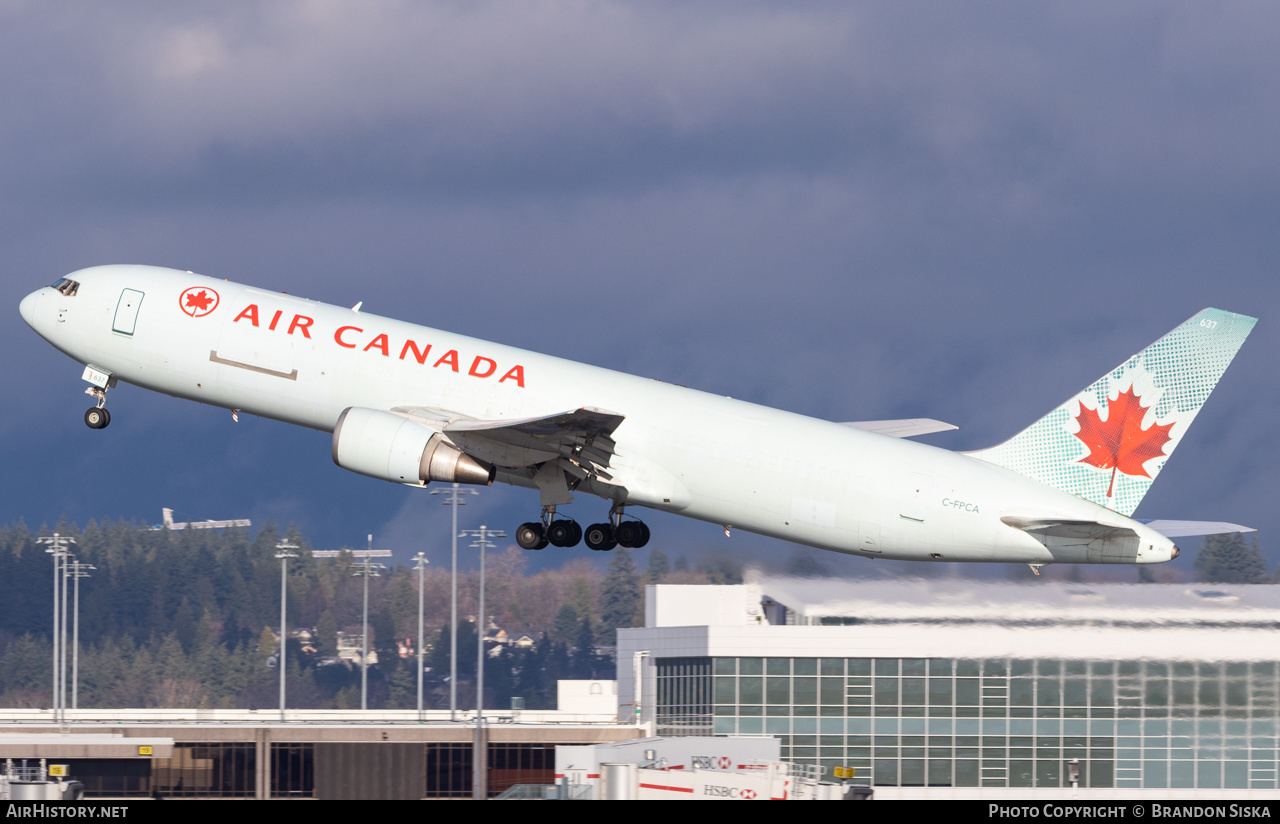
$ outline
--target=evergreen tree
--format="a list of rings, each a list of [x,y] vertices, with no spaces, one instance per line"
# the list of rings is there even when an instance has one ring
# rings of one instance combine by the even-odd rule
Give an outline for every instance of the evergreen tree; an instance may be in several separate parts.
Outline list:
[[[705,574],[710,584],[726,585],[742,583],[742,564],[738,558],[721,553],[718,554],[699,563],[697,570]]]
[[[629,550],[620,548],[615,551],[609,566],[609,573],[602,584],[600,596],[600,607],[603,626],[601,640],[608,645],[616,644],[616,628],[634,626],[636,615],[642,602],[639,575]]]
[[[650,553],[647,573],[648,583],[652,584],[656,584],[660,583],[662,576],[670,572],[670,565],[668,557],[660,548],[654,548]]]
[[[565,602],[571,606],[580,618],[595,623],[595,607],[590,584],[585,577],[579,576],[572,581]]]
[[[555,686],[557,681],[570,679],[574,677],[573,670],[573,663],[568,645],[557,641],[551,643],[547,654],[544,675],[549,695],[549,701],[548,708],[556,708],[558,697]]]
[[[595,636],[589,619],[585,618],[581,622],[575,648],[571,658],[571,666],[572,678],[578,680],[586,680],[595,678],[599,663],[598,657],[595,650]]]
[[[1251,584],[1268,582],[1267,571],[1255,540],[1250,544],[1246,544],[1239,532],[1226,535],[1216,535],[1206,536],[1195,561],[1195,570],[1198,580],[1215,583]]]
[[[566,643],[572,643],[579,629],[581,618],[571,604],[565,603],[561,607],[556,616],[551,635],[554,640]]]
[[[0,661],[0,694],[4,701],[4,706],[27,707],[48,707],[51,703],[52,666],[50,649],[45,641],[29,634],[25,634],[12,643]]]

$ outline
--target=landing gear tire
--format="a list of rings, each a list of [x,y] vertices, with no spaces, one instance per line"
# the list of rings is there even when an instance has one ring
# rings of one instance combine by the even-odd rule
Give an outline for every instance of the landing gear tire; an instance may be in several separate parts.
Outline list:
[[[607,523],[592,524],[585,530],[583,538],[588,547],[593,550],[600,551],[612,550],[618,544],[612,525]]]
[[[105,408],[93,407],[86,411],[84,417],[86,425],[92,429],[101,429],[106,428],[109,424],[111,419],[110,414]]]
[[[628,548],[640,548],[647,544],[650,536],[650,530],[642,521],[623,521],[618,524],[614,531],[618,545]]]
[[[529,522],[521,525],[517,530],[516,537],[518,545],[527,550],[539,550],[544,548],[548,543],[542,524],[537,522]]]
[[[553,545],[559,547],[570,547],[575,546],[581,541],[583,534],[582,526],[571,520],[563,519],[554,521],[546,529],[547,540]]]

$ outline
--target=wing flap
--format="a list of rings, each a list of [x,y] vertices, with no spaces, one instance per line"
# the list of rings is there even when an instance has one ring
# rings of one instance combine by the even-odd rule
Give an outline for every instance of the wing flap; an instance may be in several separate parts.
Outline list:
[[[512,421],[488,421],[457,419],[447,423],[443,428],[445,434],[467,452],[507,468],[525,467],[560,458],[569,473],[579,477],[595,474],[607,479],[609,475],[602,470],[608,467],[617,444],[610,435],[626,419],[623,415],[592,407],[584,407],[551,415]]]

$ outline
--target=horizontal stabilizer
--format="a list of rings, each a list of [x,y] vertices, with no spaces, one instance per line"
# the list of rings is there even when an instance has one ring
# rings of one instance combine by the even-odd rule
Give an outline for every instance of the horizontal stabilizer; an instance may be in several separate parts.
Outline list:
[[[860,421],[839,422],[843,425],[897,438],[911,437],[943,431],[956,430],[958,426],[932,419],[901,419],[895,420]]]
[[[1169,538],[1190,537],[1222,534],[1255,532],[1256,529],[1236,524],[1224,522],[1169,520],[1141,520],[1145,525]]]

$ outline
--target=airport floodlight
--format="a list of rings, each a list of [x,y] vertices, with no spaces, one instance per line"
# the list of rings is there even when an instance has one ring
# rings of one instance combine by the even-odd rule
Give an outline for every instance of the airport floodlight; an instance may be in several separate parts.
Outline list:
[[[382,570],[386,569],[386,565],[370,561],[373,551],[372,544],[372,534],[368,534],[368,554],[360,561],[351,565],[355,571],[353,575],[363,577],[362,642],[361,665],[361,710],[367,710],[367,672],[369,651],[368,646],[368,582],[370,577],[379,577]]]
[[[281,561],[280,631],[279,673],[280,677],[279,692],[279,700],[280,720],[285,722],[286,694],[286,676],[287,672],[286,657],[286,612],[287,590],[287,563],[289,559],[298,557],[296,551],[299,547],[283,538],[275,547],[276,551],[275,557]]]
[[[419,722],[423,721],[423,676],[424,592],[424,577],[426,566],[430,563],[424,552],[419,551],[414,557],[415,568],[418,572],[418,630],[416,656],[417,668],[417,705]]]
[[[69,566],[68,576],[74,579],[73,592],[73,604],[72,666],[71,689],[71,709],[78,709],[78,657],[79,643],[78,639],[79,617],[79,582],[81,578],[91,577],[89,573],[96,570],[95,566],[81,562],[74,559]]]
[[[373,550],[344,548],[337,550],[311,550],[310,554],[314,558],[321,558],[325,559],[341,557],[344,553],[349,555],[354,558],[359,559],[370,557],[390,557],[393,555],[392,551],[379,549]]]
[[[430,490],[430,495],[447,494],[442,504],[452,506],[451,549],[451,602],[450,625],[450,721],[457,721],[457,626],[458,622],[457,605],[458,601],[457,592],[458,575],[457,558],[458,519],[456,507],[467,504],[461,496],[466,495],[474,496],[479,494],[475,489],[464,487],[455,482],[450,488]]]
[[[46,553],[51,554],[54,560],[54,582],[52,652],[52,702],[54,721],[65,720],[65,691],[62,686],[65,680],[65,606],[62,599],[65,594],[64,580],[66,559],[70,554],[69,545],[76,543],[75,539],[55,532],[52,536],[40,537],[36,539],[37,545],[46,545]]]
[[[480,564],[480,573],[477,624],[477,643],[478,647],[476,689],[476,723],[473,759],[473,800],[483,800],[487,795],[487,774],[483,732],[483,672],[485,655],[484,644],[487,622],[485,611],[485,551],[496,546],[489,538],[506,538],[506,533],[500,530],[491,530],[482,524],[478,529],[459,532],[458,537],[473,537],[477,539],[469,545],[479,550]]]

